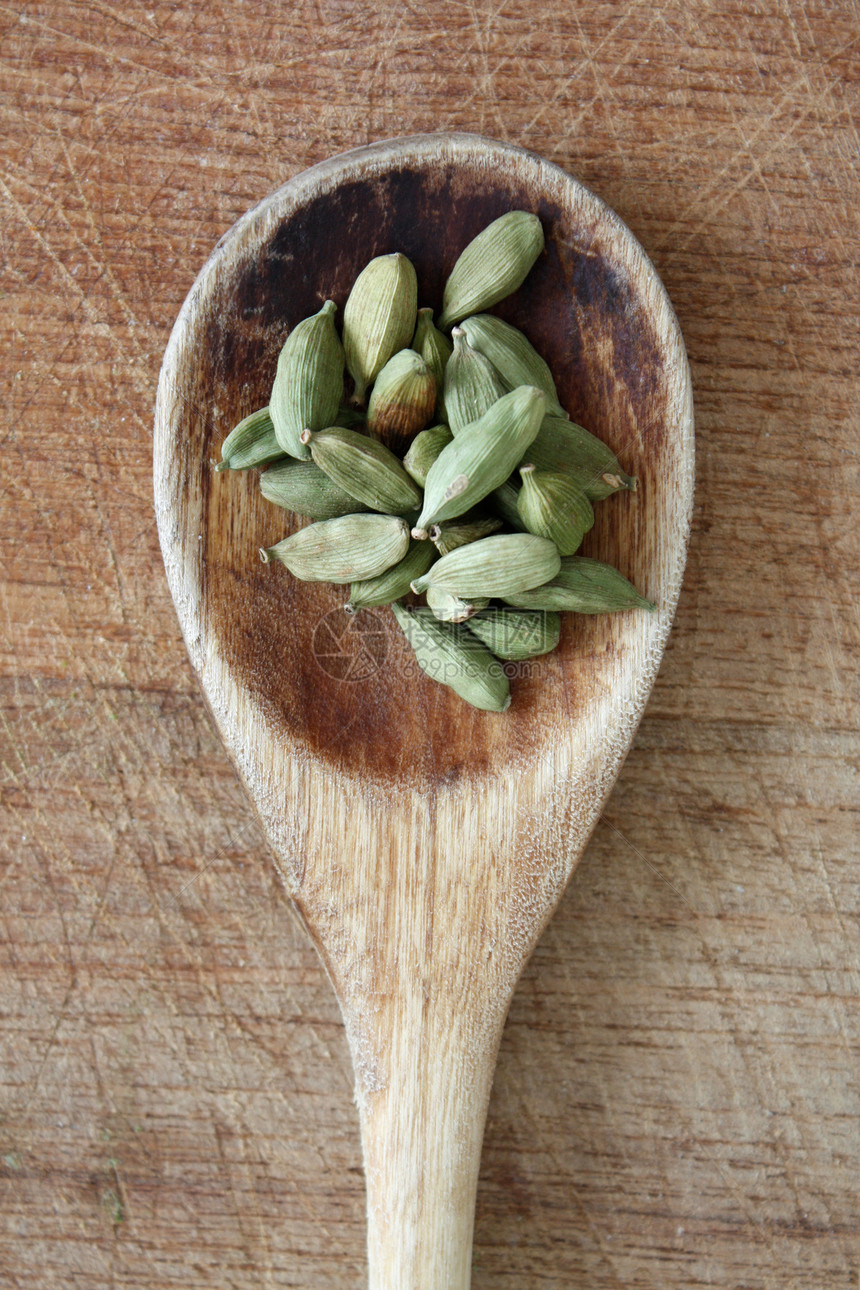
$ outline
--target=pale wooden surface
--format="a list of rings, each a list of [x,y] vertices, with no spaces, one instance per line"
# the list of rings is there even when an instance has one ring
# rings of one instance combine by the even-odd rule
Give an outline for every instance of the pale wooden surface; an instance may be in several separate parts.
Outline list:
[[[198,278],[173,329],[159,379],[154,431],[154,497],[165,569],[185,640],[219,731],[258,812],[279,871],[324,962],[339,1001],[354,1069],[367,1200],[369,1290],[469,1290],[482,1137],[503,1023],[518,979],[587,844],[635,733],[658,669],[680,592],[691,520],[694,473],[691,376],[677,321],[653,268],[630,233],[591,191],[531,153],[471,134],[436,132],[351,151],[305,171],[254,208],[221,241]],[[516,315],[554,362],[561,400],[618,450],[639,488],[601,511],[583,549],[622,568],[658,607],[657,612],[569,618],[558,649],[513,680],[513,704],[505,714],[478,712],[420,673],[388,612],[370,616],[387,656],[362,679],[334,680],[314,655],[318,634],[368,622],[344,616],[345,590],[301,582],[255,559],[257,549],[285,533],[287,520],[262,499],[255,478],[224,475],[207,466],[219,451],[218,409],[232,409],[225,426],[268,397],[286,322],[306,317],[320,294],[342,305],[357,273],[373,254],[397,246],[415,258],[419,298],[438,308],[441,270],[499,210],[527,207],[546,220],[547,253],[516,297]]]
[[[49,2],[2,10],[4,449],[2,479],[2,1051],[0,1276],[12,1286],[356,1287],[364,1278],[364,1195],[349,1060],[334,995],[290,907],[198,694],[163,577],[151,506],[151,413],[161,352],[188,285],[219,235],[258,198],[309,163],[364,141],[428,129],[474,129],[533,148],[589,183],[622,215],[656,261],[687,337],[697,400],[698,492],[694,541],[676,629],[638,738],[587,853],[516,994],[501,1047],[478,1192],[474,1287],[856,1287],[858,1270],[857,619],[858,7],[765,5],[589,7],[562,3],[471,6],[114,6]]]

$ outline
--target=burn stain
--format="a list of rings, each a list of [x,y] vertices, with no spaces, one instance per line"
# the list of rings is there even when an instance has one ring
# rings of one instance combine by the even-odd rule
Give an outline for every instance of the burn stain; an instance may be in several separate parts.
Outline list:
[[[188,399],[199,408],[219,408],[221,425],[204,415],[205,428],[194,435],[197,452],[217,457],[220,441],[238,419],[267,402],[280,348],[290,328],[331,297],[341,309],[357,274],[373,256],[400,250],[417,268],[420,304],[439,310],[445,280],[462,248],[489,222],[513,208],[533,209],[543,221],[547,246],[522,288],[494,311],[524,330],[556,374],[561,401],[575,419],[627,454],[626,470],[649,468],[640,428],[658,423],[664,375],[659,345],[637,292],[622,270],[610,263],[598,229],[585,227],[573,238],[562,210],[528,187],[515,171],[488,173],[444,166],[394,169],[378,178],[356,180],[323,194],[285,220],[259,254],[219,281],[198,324],[202,357]],[[559,651],[513,682],[514,704],[506,714],[480,713],[419,671],[392,615],[385,610],[390,636],[385,664],[358,681],[338,680],[325,673],[312,648],[314,626],[347,599],[347,590],[296,581],[281,566],[259,564],[256,548],[272,544],[297,527],[297,520],[262,500],[254,472],[240,480],[228,472],[208,478],[206,508],[204,574],[210,629],[217,630],[225,659],[287,736],[324,761],[382,780],[405,779],[426,792],[464,777],[489,774],[517,757],[526,761],[543,747],[550,712],[567,711],[572,720],[589,698],[594,671],[613,640],[611,619],[578,619],[566,628]],[[599,556],[611,560],[627,530],[622,511],[613,521],[615,537]],[[579,679],[575,690],[567,683],[568,672]],[[613,527],[595,526],[605,537]]]

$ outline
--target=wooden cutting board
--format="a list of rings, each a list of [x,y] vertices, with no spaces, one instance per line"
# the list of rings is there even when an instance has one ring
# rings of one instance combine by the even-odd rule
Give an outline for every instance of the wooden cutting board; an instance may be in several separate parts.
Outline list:
[[[474,1289],[857,1287],[858,1023],[858,413],[858,17],[855,5],[585,6],[556,1],[422,8],[384,3],[117,5],[47,0],[0,10],[3,415],[0,790],[0,1282],[17,1287],[355,1287],[364,1284],[364,1193],[351,1074],[340,1018],[322,969],[283,895],[253,816],[215,735],[187,661],[160,562],[151,504],[151,418],[158,367],[174,315],[214,242],[246,208],[304,166],[369,140],[439,128],[477,131],[531,148],[590,184],[628,223],[652,257],[672,297],[689,349],[697,403],[698,483],[695,535],[676,628],[636,743],[585,857],[513,1000],[491,1102],[478,1197]]]

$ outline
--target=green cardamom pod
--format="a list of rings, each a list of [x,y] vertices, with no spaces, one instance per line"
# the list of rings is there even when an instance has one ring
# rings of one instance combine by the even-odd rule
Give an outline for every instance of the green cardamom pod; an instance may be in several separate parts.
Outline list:
[[[579,547],[586,533],[594,526],[594,515],[592,506],[585,494],[569,476],[559,472],[539,471],[530,463],[519,467],[523,486],[518,497],[519,513],[528,531],[549,539],[554,542],[561,556],[572,556]]]
[[[421,492],[395,455],[383,444],[355,430],[343,427],[331,427],[315,433],[307,431],[302,434],[302,442],[309,445],[314,462],[342,489],[349,492],[373,510],[388,514],[399,514],[419,508],[421,504]]]
[[[533,440],[544,414],[545,396],[535,387],[522,387],[499,399],[479,420],[473,423],[444,449],[428,471],[425,486],[424,505],[413,532],[414,538],[426,538],[429,525],[463,515],[506,480]]]
[[[453,593],[465,599],[475,596],[500,597],[505,598],[548,582],[556,576],[560,567],[560,558],[554,543],[544,538],[527,533],[494,535],[460,547],[440,559],[421,577],[413,581],[412,590],[418,595],[431,585]]]
[[[427,604],[433,613],[434,617],[441,621],[459,623],[465,622],[480,610],[485,608],[489,603],[489,598],[483,597],[474,597],[467,601],[445,590],[429,586],[426,592]]]
[[[413,440],[403,460],[404,467],[412,479],[423,489],[425,485],[428,471],[443,449],[452,442],[453,436],[447,425],[440,424],[421,431]]]
[[[471,346],[465,332],[456,326],[452,331],[453,343],[453,352],[446,368],[444,394],[449,426],[455,436],[482,416],[509,390],[489,360]]]
[[[388,361],[378,375],[369,400],[367,414],[367,426],[370,434],[384,441],[394,450],[402,454],[416,434],[427,426],[432,417],[436,399],[436,385],[433,375],[422,357],[410,349],[402,349]]]
[[[621,611],[633,608],[653,610],[657,607],[640,594],[632,584],[617,570],[611,566],[587,557],[573,556],[562,559],[559,572],[544,584],[534,589],[502,596],[508,603],[519,608],[566,611],[588,614]]]
[[[414,267],[407,257],[397,252],[372,259],[357,277],[344,308],[343,337],[347,368],[355,384],[355,401],[364,404],[367,388],[394,354],[408,345],[415,329],[417,305],[417,280]]]
[[[518,504],[519,489],[508,479],[491,493],[487,499],[506,523],[518,531],[526,531],[525,526],[519,513]]]
[[[514,326],[493,315],[477,314],[463,320],[460,326],[467,336],[470,344],[490,361],[504,383],[507,391],[522,385],[532,385],[543,390],[547,399],[547,412],[565,417],[565,413],[559,402],[555,382],[549,367],[525,335]]]
[[[313,520],[323,520],[366,511],[365,505],[342,489],[312,461],[299,461],[292,458],[287,458],[263,472],[260,481],[261,492],[268,501],[285,509]]]
[[[289,335],[280,353],[269,405],[277,439],[283,451],[296,458],[309,459],[310,453],[299,439],[304,429],[318,430],[335,422],[343,394],[344,351],[334,325],[335,303],[328,299],[317,314],[300,322]]]
[[[503,526],[501,520],[490,517],[459,523],[450,522],[431,526],[429,533],[430,540],[436,548],[440,555],[444,556],[457,548],[490,535]]]
[[[442,313],[438,325],[444,329],[470,315],[482,312],[498,303],[521,285],[544,246],[544,235],[540,220],[533,214],[523,211],[512,211],[495,220],[468,244],[457,260],[444,288]]]
[[[325,581],[341,584],[359,581],[376,576],[402,559],[409,547],[409,530],[407,522],[397,517],[377,515],[351,514],[311,524],[299,530],[273,547],[259,550],[263,562],[277,561],[284,564],[298,578],[309,581]]]
[[[233,470],[241,471],[265,466],[286,456],[276,439],[268,406],[251,414],[239,422],[222,442],[221,459],[213,468],[218,472]]]
[[[418,310],[416,329],[410,347],[423,358],[434,378],[437,393],[434,416],[441,421],[445,421],[444,398],[444,375],[446,366],[452,352],[451,341],[433,324],[433,311],[427,307]]]
[[[268,406],[247,416],[237,424],[224,441],[221,448],[221,460],[215,467],[215,471],[234,470],[244,470],[263,466],[284,456],[283,449],[278,444]]]
[[[547,414],[529,451],[529,462],[542,470],[561,471],[572,476],[592,501],[602,500],[621,489],[636,490],[637,480],[622,471],[615,455],[609,447],[586,429],[564,417]]]
[[[479,638],[496,657],[506,660],[519,661],[545,654],[555,649],[560,640],[561,620],[559,613],[544,611],[527,611],[510,608],[492,608],[480,612],[469,620],[469,630]]]
[[[396,602],[391,606],[396,618],[415,654],[418,665],[428,676],[452,689],[469,704],[479,709],[501,712],[510,706],[510,686],[502,665],[465,627],[438,621],[426,607],[410,610]]]
[[[353,582],[350,589],[350,596],[345,608],[347,612],[354,613],[360,609],[382,606],[401,599],[410,592],[412,580],[426,573],[437,554],[429,543],[413,541],[403,558],[384,572],[372,578]]]

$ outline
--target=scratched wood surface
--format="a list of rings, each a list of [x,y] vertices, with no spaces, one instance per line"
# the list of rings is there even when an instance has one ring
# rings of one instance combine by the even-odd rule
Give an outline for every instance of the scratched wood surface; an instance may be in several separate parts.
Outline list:
[[[638,738],[587,852],[514,997],[492,1097],[478,1193],[474,1290],[736,1287],[847,1290],[860,1284],[858,1245],[858,666],[858,421],[860,12],[855,2],[581,5],[558,0],[416,6],[381,3],[125,4],[39,0],[0,7],[2,453],[0,471],[0,882],[0,1282],[14,1287],[353,1287],[364,1284],[364,1192],[348,1055],[330,986],[278,883],[259,830],[208,718],[184,652],[158,553],[151,498],[151,413],[161,355],[181,300],[216,239],[246,208],[304,166],[359,143],[428,129],[470,129],[532,148],[596,188],[638,235],[668,286],[688,344],[697,401],[698,479],[695,534],[676,628]]]

